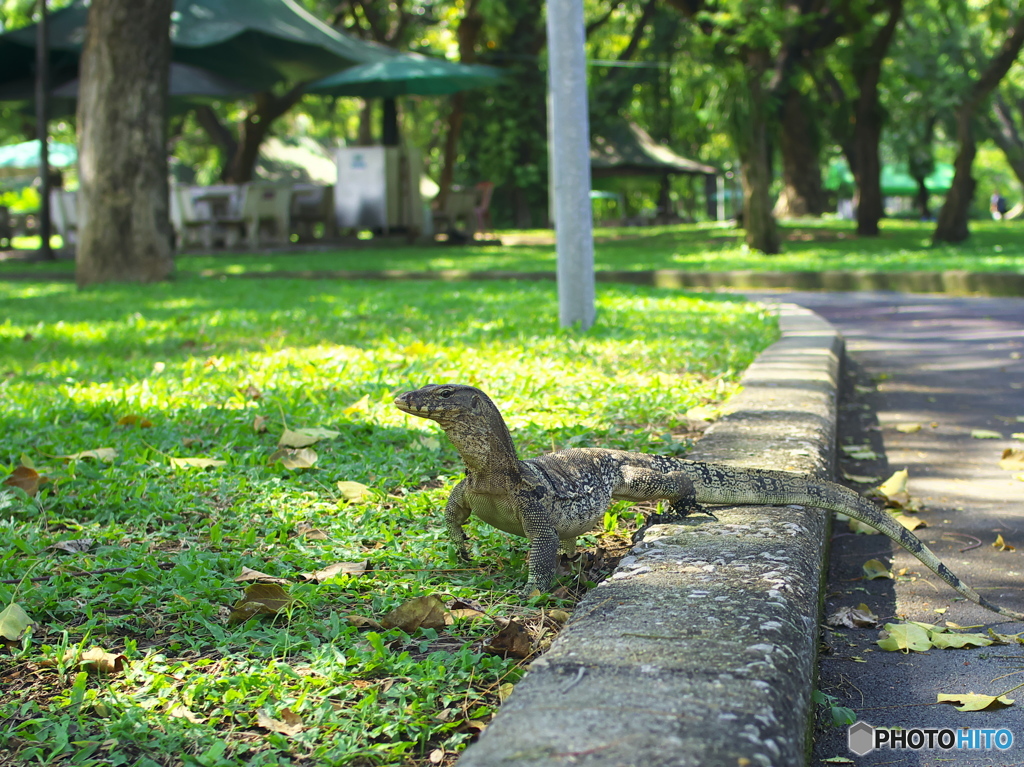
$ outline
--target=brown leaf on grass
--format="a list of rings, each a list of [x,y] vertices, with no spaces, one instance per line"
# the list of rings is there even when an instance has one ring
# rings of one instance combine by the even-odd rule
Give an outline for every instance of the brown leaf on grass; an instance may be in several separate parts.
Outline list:
[[[304,728],[301,718],[289,708],[283,708],[280,713],[280,719],[274,719],[260,710],[257,714],[257,723],[261,728],[289,736],[293,736],[302,732]]]
[[[32,625],[31,618],[18,603],[11,603],[0,611],[0,642],[4,641],[12,643],[19,642]]]
[[[1001,469],[1012,471],[1024,469],[1024,449],[1018,448],[1008,448],[1003,451],[999,465]]]
[[[448,621],[446,611],[443,603],[436,595],[427,595],[408,600],[382,617],[380,623],[386,629],[398,627],[407,633],[412,633],[420,628],[437,629],[444,628]]]
[[[245,595],[234,605],[227,619],[229,626],[244,622],[257,615],[275,615],[287,607],[294,601],[279,584],[254,583],[245,588]]]
[[[296,525],[296,534],[308,540],[329,540],[330,536],[326,531],[314,527],[307,523],[300,523]]]
[[[228,461],[199,457],[186,457],[182,458],[174,457],[168,457],[172,467],[177,469],[184,468],[206,468],[226,466]]]
[[[184,719],[194,724],[198,724],[204,722],[205,718],[194,713],[181,703],[169,704],[165,711],[166,715],[171,717]]]
[[[979,711],[991,708],[996,709],[1011,706],[1015,701],[1004,696],[990,696],[971,692],[966,694],[937,694],[937,702],[957,703],[962,704],[955,707],[960,711]]]
[[[76,554],[88,552],[93,547],[94,539],[86,538],[81,539],[72,539],[59,541],[48,548],[71,554]]]
[[[80,655],[73,649],[68,649],[63,658],[64,663],[77,663],[80,669],[90,674],[106,674],[121,673],[127,660],[125,655],[111,653],[100,647],[94,646]]]
[[[271,455],[269,459],[269,464],[273,464],[279,462],[287,469],[291,470],[311,468],[318,462],[318,456],[316,452],[309,448],[298,449],[284,448],[280,448]]]
[[[475,600],[457,598],[452,600],[448,607],[449,613],[453,619],[472,619],[489,618],[483,605],[479,602]]]
[[[35,496],[42,484],[48,481],[48,478],[40,474],[33,468],[23,465],[17,467],[3,482],[4,485],[18,488],[24,491],[28,496]]]
[[[369,563],[367,559],[360,562],[338,562],[316,571],[301,574],[302,578],[318,582],[322,582],[341,575],[356,577],[363,574],[367,571]]]
[[[248,384],[244,389],[239,389],[240,392],[246,399],[256,401],[261,399],[263,395],[261,390],[252,384]]]
[[[286,579],[274,576],[243,566],[240,575],[234,578],[234,582],[254,582],[273,583],[285,585],[291,582]]]
[[[357,503],[373,497],[373,491],[367,486],[361,483],[354,481],[339,481],[335,484],[343,498],[351,503]]]
[[[379,631],[384,630],[384,627],[377,621],[375,619],[364,616],[352,614],[345,617],[348,622],[358,628],[368,628],[372,630]]]
[[[128,426],[137,426],[140,428],[150,428],[154,425],[153,422],[141,416],[134,414],[129,414],[118,419],[117,425]]]
[[[997,538],[991,545],[999,551],[1003,551],[1012,552],[1016,551],[1016,547],[1005,542],[1001,534],[997,534]]]
[[[526,628],[514,619],[510,621],[495,635],[483,649],[488,653],[500,655],[503,657],[526,658],[532,653],[533,649],[532,641]]]
[[[113,462],[116,458],[119,452],[114,448],[98,448],[96,449],[83,451],[67,455],[56,456],[62,460],[69,461],[89,459],[93,459],[108,463]]]
[[[256,415],[253,421],[252,428],[255,433],[264,433],[268,431],[268,419],[262,415]]]
[[[317,428],[306,428],[291,430],[286,428],[279,439],[278,444],[281,447],[302,448],[310,446],[323,439],[329,439],[339,436],[340,432],[327,429]]]

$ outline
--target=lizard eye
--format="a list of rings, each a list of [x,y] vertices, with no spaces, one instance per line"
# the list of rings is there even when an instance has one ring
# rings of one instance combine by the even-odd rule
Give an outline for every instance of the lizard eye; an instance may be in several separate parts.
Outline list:
[[[446,399],[452,396],[453,392],[451,389],[445,389],[439,392],[439,396]]]

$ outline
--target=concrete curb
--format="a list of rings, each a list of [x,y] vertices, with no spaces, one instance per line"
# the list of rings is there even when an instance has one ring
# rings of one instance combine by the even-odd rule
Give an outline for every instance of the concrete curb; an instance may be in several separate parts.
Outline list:
[[[745,507],[720,510],[719,523],[698,517],[683,524],[652,527],[611,577],[588,594],[550,650],[533,664],[490,726],[459,760],[460,767],[494,767],[498,765],[550,765],[752,767],[803,764],[807,752],[825,556],[831,517],[819,510],[799,507]],[[830,476],[834,461],[837,387],[842,341],[832,326],[811,311],[786,304],[780,309],[783,338],[762,354],[746,373],[743,392],[731,401],[732,412],[714,425],[699,443],[695,458],[739,465],[769,467]]]
[[[746,271],[706,272],[663,269],[630,271],[598,271],[595,275],[596,281],[623,283],[687,289],[763,289],[849,291],[892,291],[912,293],[938,293],[950,295],[1024,296],[1024,274],[1009,272],[974,272],[962,270],[935,272],[812,271],[790,272],[766,272]],[[467,280],[506,280],[555,281],[555,272],[480,271],[449,269],[432,271],[396,270],[366,271],[338,270],[280,270],[265,272],[230,274],[209,270],[197,273],[203,279],[217,279],[410,280],[462,281]],[[75,280],[73,273],[27,272],[0,273],[0,281],[27,281],[66,282]]]

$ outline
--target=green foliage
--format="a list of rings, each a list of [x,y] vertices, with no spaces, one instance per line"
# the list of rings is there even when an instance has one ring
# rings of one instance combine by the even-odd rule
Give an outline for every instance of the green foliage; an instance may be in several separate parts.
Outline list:
[[[461,470],[458,457],[432,424],[402,414],[391,404],[395,393],[430,381],[459,380],[481,385],[503,406],[524,455],[573,444],[678,452],[680,445],[664,438],[689,407],[727,396],[737,375],[774,336],[774,323],[761,308],[728,298],[614,286],[599,289],[599,324],[585,335],[557,328],[555,287],[547,283],[395,283],[286,280],[211,280],[185,275],[179,281],[145,287],[111,285],[80,292],[66,284],[0,283],[0,341],[6,351],[0,366],[0,477],[27,463],[49,478],[34,495],[0,484],[0,581],[0,609],[17,602],[38,625],[34,634],[0,658],[0,746],[38,763],[171,765],[394,764],[424,761],[433,749],[459,750],[494,709],[502,685],[519,678],[518,665],[479,649],[495,629],[490,621],[462,619],[442,629],[359,630],[346,616],[379,617],[410,598],[431,594],[478,599],[497,616],[528,612],[512,594],[525,572],[523,543],[481,525],[470,528],[481,558],[470,565],[452,565],[438,512]],[[246,585],[235,581],[244,566],[287,580],[281,612],[230,625],[225,619]],[[314,468],[290,471],[270,459],[285,428],[319,429]],[[126,671],[105,677],[80,672],[73,655],[94,644],[126,656]],[[369,560],[371,570],[362,576],[336,575],[319,584],[299,577],[334,563]],[[373,492],[349,502],[337,482],[361,482]],[[174,466],[181,456],[225,461],[210,469]],[[107,446],[118,450],[115,459],[61,458]]]

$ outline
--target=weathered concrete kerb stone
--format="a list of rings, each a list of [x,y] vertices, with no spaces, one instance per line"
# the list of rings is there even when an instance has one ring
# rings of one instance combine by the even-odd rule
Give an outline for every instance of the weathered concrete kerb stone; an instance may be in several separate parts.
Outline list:
[[[499,765],[589,765],[605,767],[716,766],[793,767],[805,762],[817,641],[823,567],[829,524],[827,513],[799,507],[746,507],[717,510],[719,522],[697,517],[684,524],[654,526],[609,579],[591,592],[577,607],[570,623],[545,655],[534,662],[490,726],[459,760],[460,767],[495,767]],[[744,391],[731,402],[732,412],[709,429],[694,457],[737,465],[775,468],[831,476],[834,455],[835,401],[841,342],[831,325],[805,309],[786,305],[781,311],[783,338],[763,353],[746,374]]]

